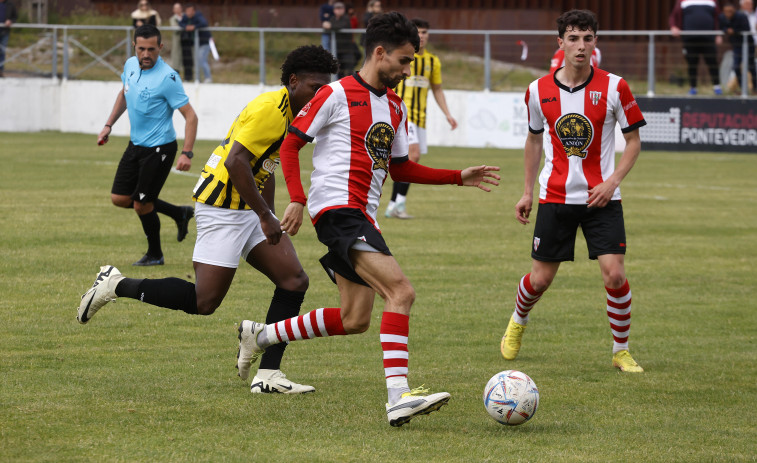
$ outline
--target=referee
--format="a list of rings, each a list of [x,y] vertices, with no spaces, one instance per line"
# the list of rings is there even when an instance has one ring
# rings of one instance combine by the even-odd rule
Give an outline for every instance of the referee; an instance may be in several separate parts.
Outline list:
[[[160,220],[157,212],[170,216],[176,222],[178,229],[177,241],[183,241],[188,231],[188,223],[195,213],[190,206],[175,206],[157,198],[167,178],[177,151],[176,135],[172,121],[173,113],[177,108],[185,120],[185,136],[183,148],[176,164],[176,170],[187,171],[191,168],[192,149],[196,135],[198,120],[185,92],[179,74],[159,57],[162,46],[160,32],[154,25],[143,25],[136,29],[134,45],[136,55],[126,61],[122,76],[123,88],[118,94],[112,111],[98,137],[98,145],[106,143],[111,132],[112,126],[127,109],[131,127],[129,144],[120,160],[111,191],[111,200],[115,206],[134,209],[140,220],[148,242],[147,253],[132,265],[141,266],[164,265],[164,259],[160,241]]]

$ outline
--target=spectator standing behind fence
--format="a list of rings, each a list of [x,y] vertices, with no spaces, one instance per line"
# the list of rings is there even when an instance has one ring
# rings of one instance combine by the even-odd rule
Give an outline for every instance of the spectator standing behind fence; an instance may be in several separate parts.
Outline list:
[[[750,26],[750,28],[754,42],[757,43],[757,12],[754,11],[754,4],[753,0],[740,0],[740,10],[747,16]]]
[[[339,68],[338,77],[341,78],[352,74],[357,61],[356,58],[356,47],[352,39],[352,35],[347,33],[340,33],[341,29],[351,29],[350,18],[346,13],[345,3],[337,2],[333,5],[334,14],[326,24],[326,29],[336,32],[336,57],[339,64]]]
[[[710,73],[715,95],[721,95],[722,91],[720,84],[716,45],[722,44],[722,36],[702,35],[680,35],[681,31],[714,31],[719,30],[718,22],[719,6],[715,0],[702,0],[696,1],[678,0],[671,13],[669,19],[670,29],[674,37],[682,36],[683,50],[687,64],[690,87],[689,95],[697,95],[697,71],[700,55],[704,60]]]
[[[196,29],[202,29],[208,27],[208,22],[202,13],[197,10],[194,4],[189,3],[185,5],[185,14],[180,22],[180,26],[183,30],[181,38],[182,54],[183,58],[185,81],[193,80],[194,52],[194,34]],[[203,74],[203,82],[207,83],[212,82],[211,70],[208,61],[208,57],[210,53],[210,45],[211,33],[207,30],[199,30],[199,65]]]
[[[158,12],[152,8],[147,0],[140,0],[138,4],[138,8],[131,13],[134,28],[137,28],[143,25],[148,24],[158,27],[161,25],[162,20]]]
[[[6,49],[9,41],[10,29],[12,23],[17,21],[18,15],[15,6],[12,2],[5,0],[0,0],[0,77],[4,77],[4,66],[6,54]]]
[[[171,56],[171,65],[177,72],[182,73],[182,61],[181,30],[172,31]],[[170,26],[178,28],[183,17],[183,8],[180,2],[173,5],[173,14],[170,19]]]
[[[742,32],[750,32],[750,25],[747,15],[741,11],[737,11],[735,3],[728,2],[723,6],[723,11],[719,17],[720,26],[733,49],[733,69],[740,88],[743,84],[741,67],[743,58],[743,37]],[[748,48],[747,55],[747,66],[751,75],[752,89],[757,92],[757,75],[755,72],[755,44],[754,39],[751,34],[747,34],[747,41]]]
[[[331,41],[330,20],[333,15],[333,6],[334,0],[329,0],[328,2],[321,5],[319,9],[319,19],[322,26],[324,30],[321,37],[321,45],[324,49],[329,50],[331,49]]]
[[[363,17],[363,26],[367,28],[368,24],[372,17],[382,13],[382,5],[380,0],[372,0],[367,3],[365,15]],[[365,37],[364,33],[361,37],[360,42],[364,47],[365,44]]]

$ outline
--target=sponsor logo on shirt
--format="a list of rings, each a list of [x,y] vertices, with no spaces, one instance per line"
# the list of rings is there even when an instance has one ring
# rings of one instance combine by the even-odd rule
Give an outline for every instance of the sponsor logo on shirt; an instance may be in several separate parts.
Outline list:
[[[382,169],[388,172],[388,160],[395,135],[394,128],[385,122],[376,122],[367,132],[365,140],[365,145],[368,153],[374,162],[372,170]]]
[[[593,128],[590,121],[583,115],[575,113],[569,113],[562,116],[555,125],[555,131],[562,144],[565,151],[568,157],[575,156],[585,158],[587,154],[586,150],[591,143],[593,138]]]
[[[350,103],[350,107],[357,107],[364,106],[368,106],[367,102],[365,101],[351,101]]]
[[[626,111],[630,110],[632,108],[637,105],[637,104],[636,100],[633,100],[630,102],[622,108]]]
[[[262,166],[263,170],[273,174],[278,164],[270,159],[266,159],[263,163]]]
[[[550,98],[543,98],[541,101],[542,104],[546,103],[555,102],[557,101],[557,99],[556,97],[552,97]]]
[[[306,116],[308,112],[311,107],[311,103],[309,101],[299,112],[297,116],[298,117],[302,117]]]

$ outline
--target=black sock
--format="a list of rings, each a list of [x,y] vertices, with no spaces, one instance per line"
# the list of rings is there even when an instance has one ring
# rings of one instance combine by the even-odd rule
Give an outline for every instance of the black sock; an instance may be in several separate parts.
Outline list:
[[[288,319],[298,315],[306,292],[290,291],[276,287],[266,318],[266,324],[269,324]],[[280,368],[281,361],[285,350],[288,343],[278,343],[268,347],[262,357],[260,363],[259,368],[276,370]]]
[[[155,209],[149,213],[139,216],[144,231],[148,242],[148,248],[147,253],[149,256],[158,258],[163,256],[160,239],[160,220]]]
[[[409,189],[410,183],[402,182],[395,182],[394,184],[396,189],[397,195],[407,196],[407,194]],[[396,199],[396,195],[392,194],[394,195],[393,200],[395,200]]]
[[[125,278],[119,282],[115,290],[116,296],[121,297],[125,297],[133,299],[139,299],[138,292],[139,284],[144,280],[142,279]]]
[[[168,216],[177,221],[182,218],[182,211],[180,207],[169,203],[159,199],[154,200],[154,210],[160,213]]]
[[[197,314],[196,291],[193,283],[177,278],[151,279],[136,279],[124,278],[117,286],[115,291],[117,296],[136,299],[149,304],[173,310],[180,310],[190,314]]]

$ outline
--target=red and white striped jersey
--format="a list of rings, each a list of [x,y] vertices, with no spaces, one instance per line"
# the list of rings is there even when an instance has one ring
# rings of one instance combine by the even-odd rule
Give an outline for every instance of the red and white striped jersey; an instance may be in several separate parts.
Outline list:
[[[564,49],[558,49],[553,56],[551,60],[550,67],[550,74],[553,74],[557,70],[565,65],[564,53]],[[598,68],[601,64],[601,53],[600,49],[595,47],[593,51],[590,59],[590,63],[593,67]]]
[[[318,139],[313,154],[313,169],[307,204],[309,213],[314,224],[326,210],[345,207],[360,209],[378,230],[376,217],[383,184],[388,172],[390,158],[399,158],[408,156],[407,110],[405,105],[392,89],[378,90],[369,85],[356,73],[321,88],[314,97],[299,113],[289,128],[291,132],[308,142]]]
[[[588,190],[605,181],[614,172],[615,164],[615,125],[619,123],[622,133],[628,133],[647,124],[625,80],[618,76],[592,67],[588,81],[578,87],[571,89],[557,81],[552,73],[531,83],[525,96],[529,120],[529,130],[536,134],[548,130],[544,137],[545,164],[539,176],[540,189],[539,198],[541,203],[587,204]],[[620,190],[616,188],[612,200],[620,200]]]

